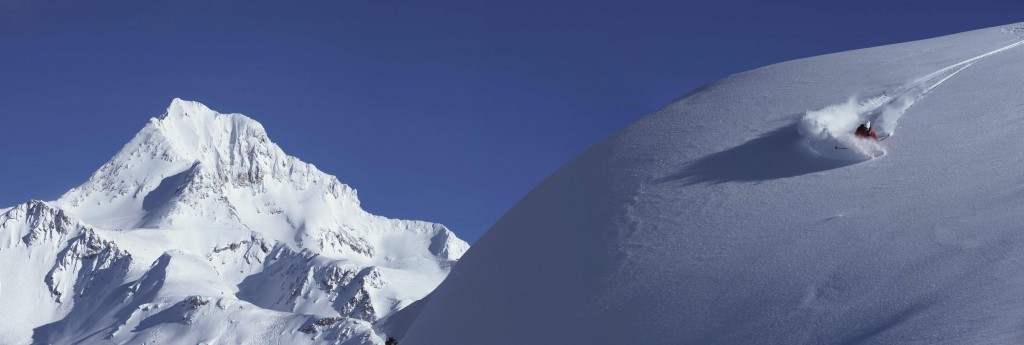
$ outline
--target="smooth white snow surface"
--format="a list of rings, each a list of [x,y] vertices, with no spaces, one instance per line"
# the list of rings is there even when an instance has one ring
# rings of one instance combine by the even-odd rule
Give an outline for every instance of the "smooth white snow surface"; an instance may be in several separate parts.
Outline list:
[[[791,61],[735,75],[702,88],[645,117],[589,149],[548,178],[509,211],[469,250],[445,282],[434,292],[404,338],[402,345],[453,344],[1024,344],[1024,139],[1024,49],[1022,24],[920,41]],[[860,146],[851,135],[858,122],[871,118],[886,141]]]
[[[312,166],[286,154],[270,141],[262,125],[240,114],[220,114],[198,103],[175,99],[160,119],[155,118],[86,182],[53,202],[31,201],[0,212],[0,344],[48,343],[187,344],[206,343],[314,343],[383,344],[386,337],[374,324],[429,294],[469,246],[440,224],[391,219],[369,214],[360,208],[355,190]]]

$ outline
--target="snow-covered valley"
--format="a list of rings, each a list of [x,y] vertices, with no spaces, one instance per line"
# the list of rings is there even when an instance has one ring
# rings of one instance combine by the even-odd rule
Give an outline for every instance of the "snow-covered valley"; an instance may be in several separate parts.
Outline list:
[[[0,305],[5,312],[0,327],[0,343],[225,344],[327,343],[352,344],[383,344],[387,336],[374,326],[426,295],[438,285],[469,245],[440,224],[384,218],[361,210],[355,190],[310,165],[286,154],[271,142],[261,124],[240,114],[220,114],[198,103],[175,99],[162,117],[154,119],[86,182],[54,201],[31,201],[0,211]]]

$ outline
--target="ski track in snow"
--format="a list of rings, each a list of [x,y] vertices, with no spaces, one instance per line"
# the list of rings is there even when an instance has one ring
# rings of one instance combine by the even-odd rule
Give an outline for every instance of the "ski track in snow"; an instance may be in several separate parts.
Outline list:
[[[878,142],[861,140],[853,135],[855,128],[866,121],[871,121],[876,132],[883,140],[895,134],[899,119],[918,101],[922,99],[940,85],[984,58],[992,56],[1024,44],[1024,40],[1006,46],[948,66],[916,80],[901,87],[884,92],[880,95],[859,100],[852,96],[846,103],[835,104],[816,111],[810,111],[801,119],[798,129],[808,147],[820,156],[833,159],[850,160],[861,160],[875,158],[886,154],[885,148]]]

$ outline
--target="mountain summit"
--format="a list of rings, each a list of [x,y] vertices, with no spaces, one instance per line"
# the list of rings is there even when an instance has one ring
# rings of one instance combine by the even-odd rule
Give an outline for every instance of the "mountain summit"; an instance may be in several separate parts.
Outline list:
[[[242,343],[262,340],[279,343],[309,343],[382,344],[386,335],[375,325],[430,293],[469,246],[441,224],[384,218],[362,210],[355,190],[313,166],[287,155],[271,141],[262,125],[242,114],[221,114],[197,102],[174,99],[163,115],[153,119],[127,144],[84,183],[52,202],[33,201],[0,211],[0,278],[0,304],[8,310],[33,310],[32,315],[0,324],[0,343],[73,343],[106,341],[116,343]]]
[[[110,228],[173,228],[175,221],[197,220],[215,222],[207,225],[248,227],[262,222],[256,215],[284,211],[274,205],[301,199],[315,199],[314,204],[334,204],[342,208],[359,208],[355,191],[331,176],[321,172],[313,166],[286,155],[278,146],[270,141],[261,124],[241,114],[220,114],[199,103],[175,99],[159,119],[155,118],[84,184],[66,193],[60,200],[61,204],[91,223]],[[244,199],[259,199],[268,198],[267,203]],[[193,217],[201,213],[207,216]]]

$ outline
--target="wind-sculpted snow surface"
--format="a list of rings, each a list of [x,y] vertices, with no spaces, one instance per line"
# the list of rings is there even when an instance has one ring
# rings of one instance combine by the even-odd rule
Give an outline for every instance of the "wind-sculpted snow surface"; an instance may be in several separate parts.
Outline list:
[[[166,113],[149,124],[83,184],[53,202],[33,201],[1,211],[0,225],[0,344],[44,343],[49,344],[106,343],[124,344],[279,343],[383,344],[388,336],[373,324],[429,294],[469,246],[440,224],[390,219],[368,213],[360,208],[355,190],[312,166],[286,154],[270,141],[262,125],[240,114],[220,114],[198,103],[174,99]],[[400,333],[406,331],[389,326],[387,332]]]
[[[405,345],[454,344],[1024,344],[1024,237],[1019,216],[1024,213],[1024,144],[1019,135],[1024,126],[1024,48],[1019,47],[1019,25],[896,45],[854,51],[782,63],[735,75],[707,86],[634,123],[570,161],[516,204],[469,250],[445,282],[432,295],[401,342]],[[836,142],[823,149],[809,143],[846,138],[864,119],[873,119],[881,135],[896,134],[870,149],[884,150],[882,157],[834,157]]]

